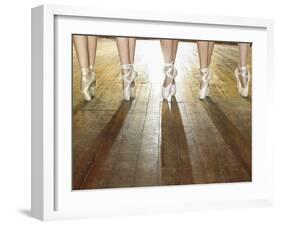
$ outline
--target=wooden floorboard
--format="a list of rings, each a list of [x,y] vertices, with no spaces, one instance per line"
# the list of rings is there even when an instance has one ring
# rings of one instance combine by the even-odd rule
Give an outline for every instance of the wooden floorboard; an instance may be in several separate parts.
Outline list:
[[[203,101],[198,99],[198,88],[199,80],[197,47],[195,43],[180,43],[176,63],[179,73],[176,79],[177,87],[177,93],[170,103],[161,100],[161,84],[163,79],[162,68],[163,64],[160,46],[158,41],[145,40],[137,41],[135,61],[135,66],[138,74],[136,98],[128,102],[122,100],[122,88],[118,53],[114,39],[99,39],[95,68],[97,76],[96,94],[92,102],[85,102],[80,93],[80,77],[78,61],[74,50],[73,53],[73,110],[72,173],[73,189],[92,189],[145,186],[173,185],[236,182],[251,181],[252,170],[251,135],[251,114],[252,104],[251,93],[248,99],[240,97],[236,89],[236,81],[233,75],[233,71],[238,63],[238,48],[234,45],[216,44],[211,64],[213,75],[210,85],[210,96]],[[251,50],[248,64],[251,70]]]

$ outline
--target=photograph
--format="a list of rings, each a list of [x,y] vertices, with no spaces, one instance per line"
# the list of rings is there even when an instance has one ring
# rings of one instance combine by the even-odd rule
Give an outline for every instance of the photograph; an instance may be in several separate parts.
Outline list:
[[[275,51],[275,20],[258,16],[240,14],[244,4],[231,5],[231,11],[224,8],[225,15],[208,13],[210,8],[222,9],[211,5],[188,14],[189,7],[180,7],[181,11],[174,11],[170,4],[163,11],[162,6],[157,13],[151,10],[158,8],[159,2],[149,11],[146,4],[133,10],[125,8],[117,1],[118,8],[98,8],[95,3],[92,7],[45,4],[32,8],[31,13],[31,133],[31,212],[31,216],[42,221],[101,218],[159,214],[164,215],[186,212],[183,222],[190,218],[191,212],[210,212],[217,224],[218,217],[213,215],[216,209],[221,216],[221,210],[234,209],[266,208],[275,205],[275,170],[279,145],[277,126],[280,114],[277,109],[281,102],[277,100],[278,80],[274,73]],[[251,223],[257,214],[247,215]],[[207,220],[204,224],[209,223],[210,217],[198,218]],[[193,220],[198,221],[197,213]],[[230,217],[224,216],[223,222]]]
[[[244,182],[252,182],[252,80],[255,75],[252,74],[252,43],[214,40],[168,39],[164,37],[157,38],[87,34],[79,34],[73,33],[71,46],[72,76],[72,102],[72,190],[139,187]]]

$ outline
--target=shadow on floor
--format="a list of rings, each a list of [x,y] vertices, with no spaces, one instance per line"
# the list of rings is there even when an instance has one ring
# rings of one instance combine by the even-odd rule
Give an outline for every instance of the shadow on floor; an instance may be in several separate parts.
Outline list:
[[[235,126],[213,100],[213,99],[209,97],[202,101],[201,102],[209,116],[220,133],[225,142],[235,155],[240,161],[251,179],[252,169],[251,146],[251,139],[246,139],[236,126]]]
[[[178,104],[175,97],[169,104],[166,100],[162,102],[161,123],[161,151],[159,167],[160,173],[159,179],[160,184],[165,185],[192,184],[193,182],[192,170],[189,150],[188,143],[185,132],[181,115]]]
[[[130,109],[132,102],[123,101],[120,106],[111,119],[102,130],[99,135],[93,138],[89,148],[93,154],[93,155],[88,164],[87,169],[84,174],[78,177],[74,175],[73,182],[73,189],[82,189],[93,188],[96,181],[95,181],[99,173],[99,170],[107,158],[114,143],[121,129]]]

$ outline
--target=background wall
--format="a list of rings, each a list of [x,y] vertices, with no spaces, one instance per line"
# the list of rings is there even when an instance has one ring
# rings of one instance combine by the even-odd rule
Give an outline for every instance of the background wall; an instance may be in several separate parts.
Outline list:
[[[0,100],[1,106],[0,129],[1,155],[0,162],[1,172],[0,201],[1,225],[19,224],[24,225],[34,225],[42,223],[29,217],[30,199],[30,8],[45,3],[52,3],[51,1],[19,0],[2,1],[0,17],[1,29],[0,42],[1,46],[0,57],[0,77]],[[177,225],[233,225],[245,224],[266,225],[281,225],[280,214],[281,209],[280,194],[281,187],[280,180],[280,152],[281,148],[279,142],[280,137],[281,89],[277,85],[281,83],[279,66],[280,62],[281,18],[279,2],[272,0],[251,1],[239,0],[232,1],[218,0],[206,1],[198,0],[194,1],[178,0],[168,1],[134,0],[104,0],[100,1],[86,0],[75,1],[71,0],[55,0],[55,4],[84,5],[102,8],[109,7],[119,9],[127,9],[180,12],[196,14],[226,15],[271,18],[275,19],[275,54],[275,95],[267,97],[275,99],[275,107],[271,114],[269,125],[271,133],[269,135],[275,154],[275,178],[276,202],[273,208],[264,208],[206,211],[172,214],[128,217],[65,222],[54,222],[49,224],[60,225],[110,225],[142,225],[146,224]]]

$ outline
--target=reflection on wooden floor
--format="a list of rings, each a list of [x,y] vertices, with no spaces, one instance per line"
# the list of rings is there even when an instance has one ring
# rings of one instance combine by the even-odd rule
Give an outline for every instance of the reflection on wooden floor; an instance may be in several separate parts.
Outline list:
[[[122,102],[122,96],[118,52],[114,41],[109,39],[99,39],[96,64],[97,82],[96,97],[89,103],[83,101],[79,90],[80,78],[78,62],[74,51],[73,58],[73,182],[73,189],[107,188],[141,186],[211,183],[251,181],[251,98],[242,98],[237,94],[236,83],[233,73],[238,61],[238,50],[236,45],[215,45],[211,66],[214,75],[211,82],[210,97],[203,101],[198,100],[198,59],[196,43],[180,43],[177,58],[177,67],[180,73],[176,79],[177,85],[177,94],[171,103],[162,102],[160,95],[163,77],[162,70],[162,58],[159,41],[137,41],[136,58],[136,68],[140,74],[137,83],[137,95],[134,101],[128,102]]]

